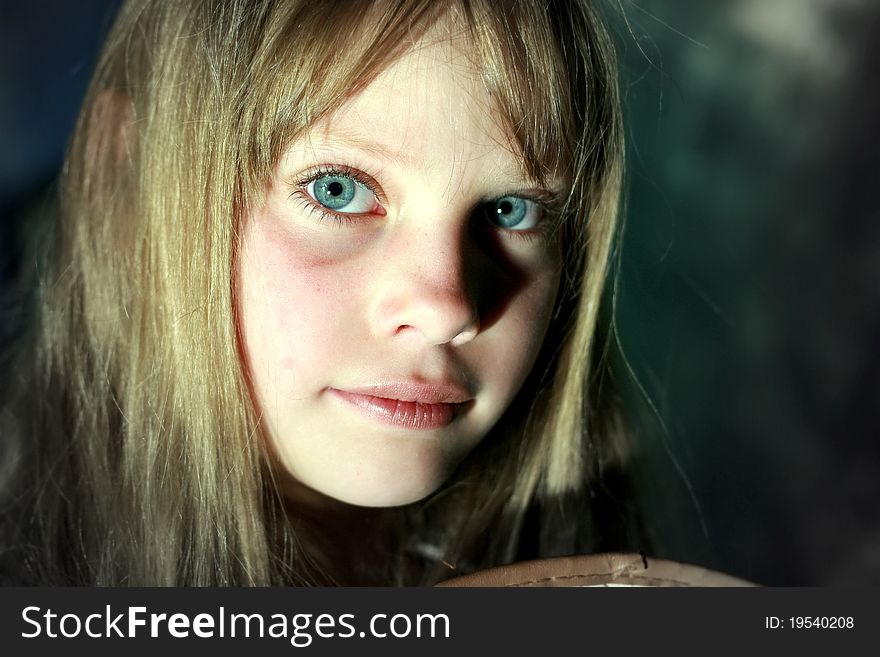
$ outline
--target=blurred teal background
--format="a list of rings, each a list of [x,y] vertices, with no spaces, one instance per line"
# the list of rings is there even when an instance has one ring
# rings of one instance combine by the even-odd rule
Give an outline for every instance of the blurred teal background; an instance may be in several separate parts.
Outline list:
[[[628,207],[615,316],[622,350],[633,374],[618,377],[636,419],[643,498],[657,556],[695,563],[767,584],[880,584],[880,452],[877,445],[880,378],[876,345],[880,329],[880,229],[876,220],[878,195],[880,5],[870,0],[652,0],[605,2],[620,47],[629,139]],[[0,2],[0,273],[7,282],[26,264],[19,240],[51,190],[98,45],[117,1],[71,2],[46,0],[30,3]],[[14,329],[14,309],[5,309],[0,340]]]
[[[656,406],[656,417],[641,412],[640,434],[645,482],[643,496],[661,556],[701,563],[767,584],[880,584],[880,452],[877,445],[880,403],[877,340],[880,335],[880,231],[877,220],[880,138],[880,94],[877,89],[880,4],[866,0],[729,0],[722,2],[654,0],[621,4],[615,23],[623,53],[629,132],[629,198],[617,316],[622,347],[646,395],[629,381],[628,397],[645,409],[645,395]]]

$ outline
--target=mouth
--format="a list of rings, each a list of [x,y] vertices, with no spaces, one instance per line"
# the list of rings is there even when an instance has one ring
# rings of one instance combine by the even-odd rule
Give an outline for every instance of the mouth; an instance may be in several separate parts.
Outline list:
[[[410,430],[426,430],[443,428],[451,424],[460,413],[472,404],[473,398],[466,389],[455,384],[447,383],[430,384],[404,382],[400,383],[385,384],[350,390],[329,388],[330,392],[362,414],[381,423]]]

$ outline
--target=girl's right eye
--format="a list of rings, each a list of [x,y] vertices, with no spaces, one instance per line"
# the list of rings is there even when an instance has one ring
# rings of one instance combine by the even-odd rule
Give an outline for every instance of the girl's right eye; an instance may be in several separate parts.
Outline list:
[[[304,186],[305,193],[317,204],[334,214],[345,215],[384,214],[374,191],[365,183],[346,173],[340,172],[330,172],[316,176]]]

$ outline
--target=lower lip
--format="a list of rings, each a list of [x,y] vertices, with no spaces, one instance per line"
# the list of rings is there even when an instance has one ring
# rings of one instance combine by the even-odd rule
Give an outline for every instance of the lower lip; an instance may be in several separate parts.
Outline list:
[[[446,403],[423,403],[412,401],[406,401],[350,392],[336,389],[330,389],[335,395],[365,415],[386,424],[412,430],[425,430],[442,428],[448,426],[454,420],[457,408],[464,404]]]

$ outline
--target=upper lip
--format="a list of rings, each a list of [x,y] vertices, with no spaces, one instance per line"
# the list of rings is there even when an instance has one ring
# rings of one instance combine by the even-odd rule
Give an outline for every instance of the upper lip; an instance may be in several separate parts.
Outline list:
[[[354,387],[339,388],[339,390],[353,394],[378,397],[425,404],[437,404],[446,403],[451,404],[468,402],[475,397],[468,387],[457,382],[449,380],[431,381],[425,381],[409,379],[385,381]]]

